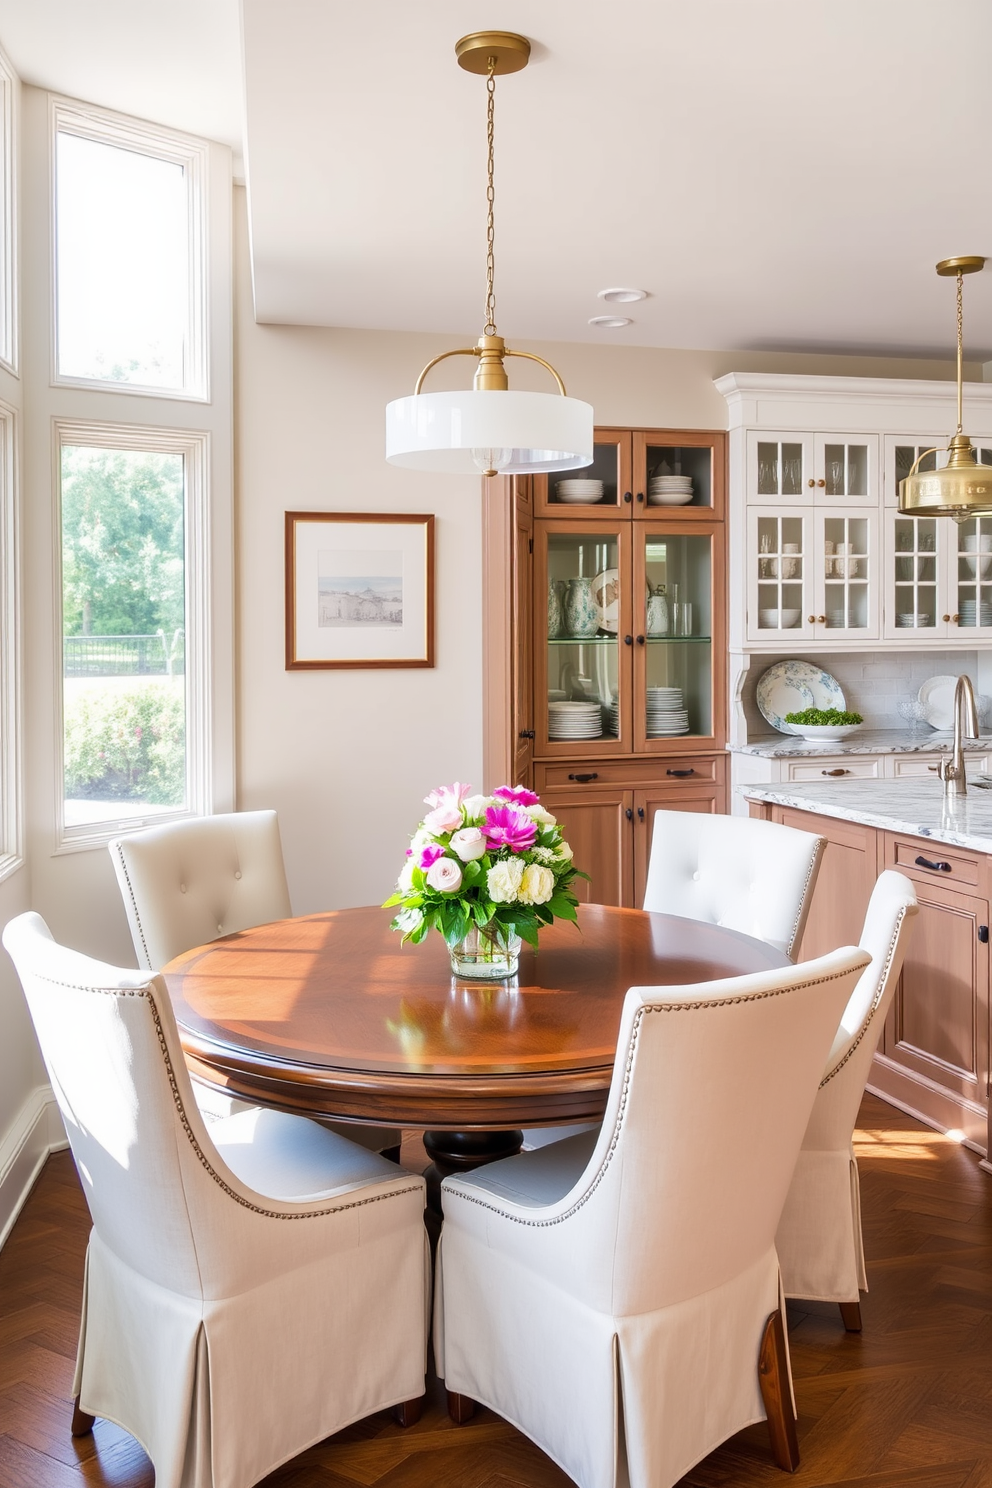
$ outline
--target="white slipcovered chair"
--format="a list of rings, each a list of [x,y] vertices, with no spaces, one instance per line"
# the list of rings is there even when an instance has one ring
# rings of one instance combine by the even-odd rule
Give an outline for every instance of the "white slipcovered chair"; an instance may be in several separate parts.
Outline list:
[[[313,1443],[358,1419],[390,1406],[410,1421],[424,1392],[429,1294],[429,1255],[423,1223],[424,1180],[304,1118],[255,1109],[206,1128],[192,1095],[168,995],[161,978],[107,966],[56,945],[40,916],[29,912],[9,922],[2,937],[21,979],[92,1217],[75,1379],[73,1434],[84,1435],[97,1415],[114,1420],[141,1442],[154,1464],[157,1488],[246,1488]]]
[[[867,1290],[861,1223],[859,1173],[852,1138],[871,1063],[898,982],[917,907],[916,891],[908,877],[888,869],[879,876],[870,899],[860,945],[873,958],[854,989],[835,1036],[805,1134],[776,1239],[787,1297],[837,1302],[848,1331],[861,1329],[860,1292]]]
[[[155,972],[184,952],[228,934],[292,916],[276,811],[261,810],[217,815],[168,823],[109,841],[108,845],[119,885],[139,966]],[[392,1128],[329,1122],[329,1127],[373,1150],[387,1150],[398,1161],[401,1133]],[[210,1120],[246,1109],[244,1103],[227,1097],[194,1078],[194,1091],[202,1113]]]
[[[775,823],[755,819],[674,811],[657,811],[655,815],[643,908],[733,928],[773,945],[793,958],[800,943],[826,839]]]
[[[668,1488],[728,1436],[767,1415],[776,1459],[791,1470],[798,1458],[775,1232],[827,1050],[867,955],[848,947],[805,965],[691,986],[631,988],[625,999],[607,1108],[601,1129],[443,1181],[444,1222],[436,1262],[434,1346],[454,1419],[465,1419],[478,1400],[492,1407],[540,1445],[583,1488]]]

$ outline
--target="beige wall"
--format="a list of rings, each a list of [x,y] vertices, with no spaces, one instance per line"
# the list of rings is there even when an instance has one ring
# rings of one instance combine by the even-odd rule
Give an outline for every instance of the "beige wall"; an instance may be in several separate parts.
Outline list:
[[[423,363],[453,342],[441,336],[255,325],[252,312],[244,192],[236,190],[236,426],[239,806],[278,808],[294,907],[300,912],[380,901],[389,892],[427,789],[453,779],[482,784],[481,601],[481,494],[477,480],[417,474],[387,466],[383,455],[385,403],[409,392]],[[437,664],[435,669],[289,673],[284,670],[283,573],[283,512],[290,509],[434,512],[437,518]],[[571,393],[593,402],[598,423],[725,428],[726,404],[712,386],[713,378],[732,370],[924,377],[951,376],[951,364],[876,358],[668,351],[604,345],[521,343],[557,364]],[[547,388],[540,370],[519,361],[511,365],[515,385]],[[467,368],[447,374],[466,380]]]

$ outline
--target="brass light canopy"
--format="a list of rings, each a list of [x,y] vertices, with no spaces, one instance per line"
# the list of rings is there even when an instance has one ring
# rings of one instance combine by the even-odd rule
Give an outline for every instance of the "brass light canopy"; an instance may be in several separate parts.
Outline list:
[[[899,483],[899,511],[915,515],[947,515],[960,522],[977,515],[992,514],[992,467],[978,464],[970,439],[963,431],[963,276],[983,270],[987,260],[984,256],[962,255],[940,261],[936,266],[937,275],[944,277],[955,277],[957,282],[957,428],[947,446],[948,460],[942,469],[920,473],[917,468],[924,455],[936,451],[926,451],[918,457],[909,476]]]
[[[487,476],[585,468],[593,462],[593,407],[568,395],[559,373],[540,356],[508,348],[496,328],[494,275],[494,102],[496,77],[520,71],[528,62],[532,46],[526,36],[489,29],[464,36],[455,45],[459,67],[487,79],[487,233],[485,323],[476,345],[449,350],[432,359],[419,375],[413,395],[391,401],[386,408],[386,461],[408,468],[464,474],[478,471]],[[423,383],[431,369],[450,356],[475,356],[479,361],[471,391],[423,393]],[[556,382],[556,394],[510,391],[504,358],[523,357],[544,367]]]

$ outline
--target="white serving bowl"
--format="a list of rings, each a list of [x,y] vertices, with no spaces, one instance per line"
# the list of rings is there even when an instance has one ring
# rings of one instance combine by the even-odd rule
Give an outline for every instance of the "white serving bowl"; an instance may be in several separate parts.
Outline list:
[[[790,724],[791,731],[801,736],[807,741],[816,743],[837,741],[843,739],[856,732],[863,726],[862,724],[813,726],[809,725]]]
[[[556,493],[557,501],[566,504],[593,504],[601,501],[603,492],[564,492],[558,489]]]
[[[693,491],[689,489],[659,490],[649,489],[647,501],[651,505],[679,506],[688,503],[693,499]]]
[[[963,562],[968,573],[973,577],[978,575],[984,578],[992,567],[992,552],[987,553],[983,552],[970,555],[963,555]]]
[[[992,552],[992,535],[981,535],[972,534],[963,536],[962,547],[965,552]]]
[[[785,629],[794,628],[799,622],[801,613],[799,609],[786,608],[781,610],[775,609],[759,609],[759,622],[763,628],[774,629],[780,628]]]

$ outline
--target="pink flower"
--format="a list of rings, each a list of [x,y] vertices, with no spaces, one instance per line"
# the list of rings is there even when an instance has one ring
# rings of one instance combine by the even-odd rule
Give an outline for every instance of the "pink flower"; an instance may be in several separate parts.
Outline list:
[[[539,796],[522,786],[503,786],[493,790],[493,796],[504,800],[512,804],[523,807],[539,804]]]
[[[442,845],[435,843],[425,845],[421,850],[419,860],[419,866],[423,869],[427,869],[435,862],[444,857],[445,853],[445,849]]]
[[[426,815],[423,822],[424,827],[430,832],[436,834],[453,831],[462,826],[462,811],[458,805],[453,803],[439,806]]]
[[[495,851],[505,846],[515,853],[524,852],[533,845],[537,834],[537,824],[522,810],[513,805],[487,807],[483,828],[489,849]]]
[[[426,878],[427,884],[437,892],[452,893],[457,892],[462,884],[462,870],[452,859],[442,857],[434,862],[427,871]]]
[[[459,807],[464,800],[471,794],[472,786],[456,782],[452,785],[440,787],[430,793],[424,800],[427,805],[433,808],[450,807]]]

